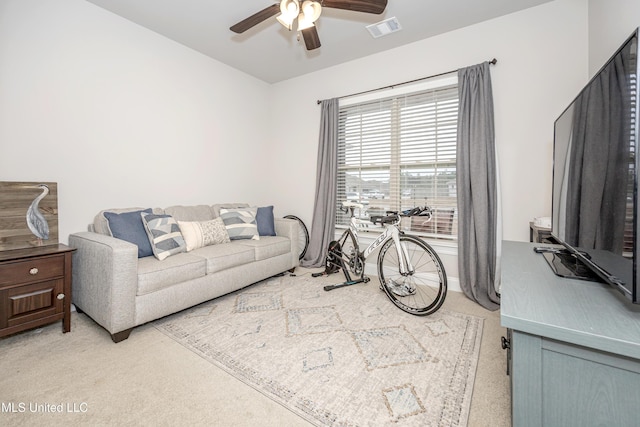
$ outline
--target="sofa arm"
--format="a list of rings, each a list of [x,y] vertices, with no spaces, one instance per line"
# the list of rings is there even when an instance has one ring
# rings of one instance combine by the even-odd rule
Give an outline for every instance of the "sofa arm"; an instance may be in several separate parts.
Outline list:
[[[300,248],[298,247],[300,243],[299,234],[298,224],[296,220],[285,218],[275,218],[274,222],[275,224],[276,235],[285,237],[289,238],[291,243],[292,265],[294,267],[299,265],[299,258]]]
[[[137,288],[138,249],[136,245],[113,237],[91,232],[80,232],[69,235],[69,246],[77,248],[73,255],[72,272],[72,301],[78,308],[111,333],[113,338],[114,334],[131,329],[135,326],[135,304]]]

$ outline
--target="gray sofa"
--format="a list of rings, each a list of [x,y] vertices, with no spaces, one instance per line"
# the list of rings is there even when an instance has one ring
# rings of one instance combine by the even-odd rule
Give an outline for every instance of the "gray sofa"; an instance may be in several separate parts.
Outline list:
[[[138,258],[138,245],[113,237],[103,210],[95,218],[88,231],[69,235],[69,245],[76,249],[73,257],[72,300],[78,311],[85,313],[110,333],[114,343],[128,338],[132,328],[234,291],[275,275],[295,268],[298,264],[298,229],[295,221],[282,218],[274,218],[275,236],[260,236],[259,240],[232,240],[227,243],[214,244],[172,255],[160,261],[153,256]],[[230,204],[187,206],[174,206],[163,209],[155,208],[152,213],[170,215],[178,221],[208,221],[219,217],[221,208],[249,206],[235,203]],[[109,209],[107,212],[123,213],[141,210],[141,208]]]

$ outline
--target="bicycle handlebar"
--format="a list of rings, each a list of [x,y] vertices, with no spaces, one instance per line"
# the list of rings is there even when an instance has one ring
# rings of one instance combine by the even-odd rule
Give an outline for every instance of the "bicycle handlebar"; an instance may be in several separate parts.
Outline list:
[[[371,216],[370,219],[373,224],[377,224],[378,222],[382,225],[385,223],[390,223],[399,222],[401,216],[427,216],[426,222],[430,220],[432,215],[432,211],[430,207],[426,206],[421,207],[415,207],[401,212],[395,211],[387,211],[385,216]],[[364,209],[364,205],[353,201],[342,201],[342,209],[345,213],[349,213],[349,210],[360,209]]]
[[[417,207],[407,210],[403,211],[402,214],[404,216],[430,216],[432,212],[431,213],[431,208],[427,206],[423,206],[425,207]]]
[[[430,221],[432,216],[432,211],[430,207],[425,206],[423,207],[418,207],[403,211],[402,213],[395,211],[387,211],[385,216],[371,216],[371,220],[374,224],[381,223],[379,224],[399,222],[401,216],[408,217],[417,216],[421,216],[426,217],[426,221]]]

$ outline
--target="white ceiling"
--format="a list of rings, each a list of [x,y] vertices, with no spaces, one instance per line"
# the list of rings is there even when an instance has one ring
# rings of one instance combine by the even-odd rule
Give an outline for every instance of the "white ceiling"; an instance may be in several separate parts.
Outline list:
[[[242,34],[236,34],[228,29],[232,25],[276,2],[270,0],[86,0],[90,2],[206,55],[267,82],[274,83],[379,52],[545,3],[552,0],[389,0],[385,13],[378,15],[325,8],[316,24],[322,46],[314,51],[306,51],[303,39],[297,40],[297,33],[287,31],[272,17]],[[395,16],[402,27],[401,31],[376,39],[372,38],[364,26]]]

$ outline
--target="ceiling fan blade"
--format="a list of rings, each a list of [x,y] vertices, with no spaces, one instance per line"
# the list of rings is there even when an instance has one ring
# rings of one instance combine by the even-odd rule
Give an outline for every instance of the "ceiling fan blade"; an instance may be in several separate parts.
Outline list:
[[[379,14],[383,13],[387,5],[387,0],[324,0],[322,3],[322,7],[341,9],[375,14]]]
[[[321,45],[318,33],[316,27],[312,25],[312,27],[305,29],[301,31],[302,33],[305,44],[307,50],[313,50],[319,48]]]
[[[280,7],[278,2],[239,22],[229,28],[232,31],[239,34],[244,32],[267,19],[280,13]]]

